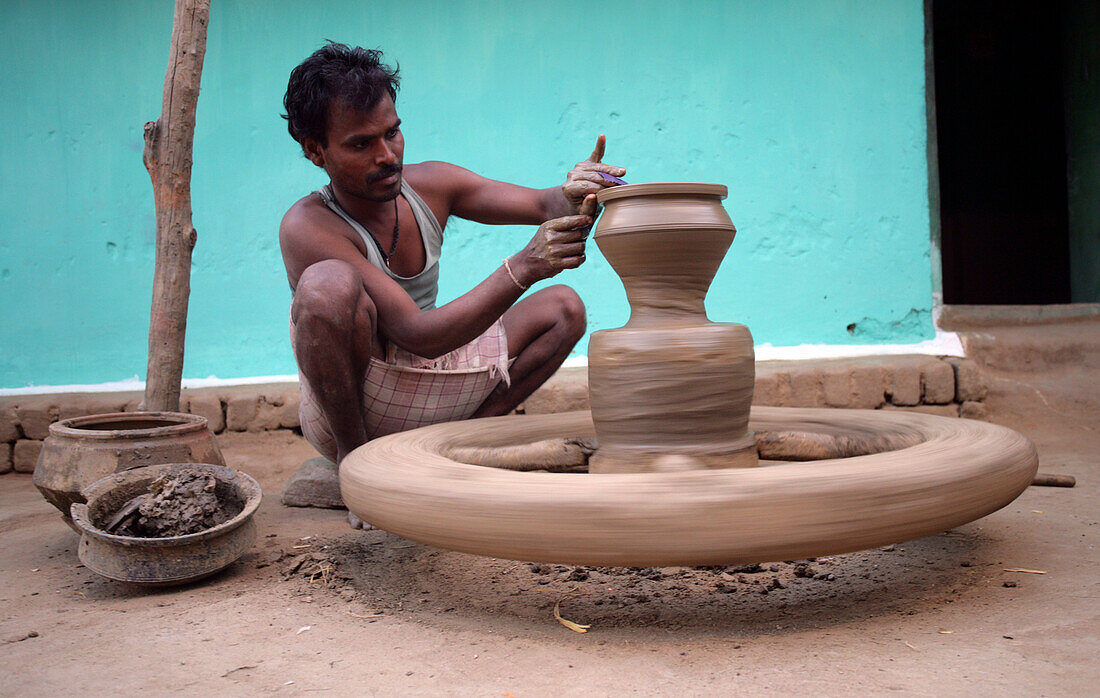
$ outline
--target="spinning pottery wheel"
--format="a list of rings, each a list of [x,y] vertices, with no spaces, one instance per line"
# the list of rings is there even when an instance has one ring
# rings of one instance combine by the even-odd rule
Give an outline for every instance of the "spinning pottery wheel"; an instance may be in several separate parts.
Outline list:
[[[751,334],[741,325],[709,322],[703,306],[706,291],[736,232],[720,202],[727,188],[714,184],[658,183],[614,187],[599,194],[606,208],[593,237],[624,282],[632,310],[625,327],[593,333],[589,348],[589,382],[592,411],[538,416],[510,416],[434,425],[377,439],[350,453],[340,467],[341,493],[350,511],[375,526],[429,545],[496,557],[575,564],[642,566],[733,564],[808,557],[847,552],[937,533],[989,514],[1011,502],[1030,484],[1037,468],[1036,450],[1026,438],[1008,429],[979,422],[900,412],[760,407],[750,408],[754,375]]]

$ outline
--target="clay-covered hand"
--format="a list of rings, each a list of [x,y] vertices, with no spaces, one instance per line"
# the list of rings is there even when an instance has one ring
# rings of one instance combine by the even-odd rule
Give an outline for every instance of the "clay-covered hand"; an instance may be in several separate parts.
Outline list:
[[[509,259],[510,266],[524,286],[528,286],[540,280],[552,277],[565,269],[578,268],[585,260],[585,242],[596,215],[596,195],[590,194],[583,199],[578,214],[545,221],[524,249]]]
[[[606,164],[601,162],[604,154],[606,139],[602,133],[598,138],[594,151],[586,161],[578,162],[572,170],[568,173],[566,181],[562,187],[563,194],[571,206],[579,213],[581,205],[586,196],[597,193],[606,187],[619,186],[617,182],[602,176],[602,172],[617,178],[623,177],[626,173],[625,168]]]

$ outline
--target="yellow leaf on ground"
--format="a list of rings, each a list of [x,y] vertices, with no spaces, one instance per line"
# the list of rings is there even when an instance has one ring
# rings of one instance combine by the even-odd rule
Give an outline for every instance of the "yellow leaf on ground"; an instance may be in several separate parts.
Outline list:
[[[579,624],[562,617],[560,613],[560,605],[561,601],[570,596],[582,594],[576,588],[562,594],[556,602],[553,611],[555,619],[564,626],[578,633],[586,633],[591,626],[587,624]]]

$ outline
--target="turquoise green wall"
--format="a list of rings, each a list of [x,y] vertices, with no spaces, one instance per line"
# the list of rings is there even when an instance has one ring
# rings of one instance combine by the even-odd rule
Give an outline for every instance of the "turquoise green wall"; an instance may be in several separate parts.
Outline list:
[[[559,183],[574,162],[587,156],[598,133],[608,134],[607,161],[629,167],[629,181],[701,180],[728,184],[727,207],[740,232],[707,301],[711,319],[746,322],[760,344],[915,342],[932,336],[925,128],[923,22],[921,1],[713,2],[265,2],[214,0],[195,140],[193,194],[198,243],[194,257],[185,376],[229,378],[294,372],[285,326],[289,297],[275,233],[282,212],[300,196],[324,183],[322,173],[303,159],[278,115],[289,70],[327,38],[381,48],[400,63],[405,82],[398,103],[407,141],[406,160],[446,159],[492,177],[544,188]],[[144,375],[154,229],[151,187],[141,163],[141,124],[158,116],[171,24],[171,1],[64,1],[0,4],[1,122],[9,129],[0,151],[0,387],[100,382]],[[448,299],[468,289],[528,240],[531,229],[488,227],[452,220],[444,251],[442,295]],[[558,277],[578,290],[589,306],[591,330],[620,325],[628,314],[622,287],[598,252],[582,269]]]
[[[1069,215],[1070,273],[1071,299],[1075,302],[1100,302],[1100,117],[1100,6],[1094,3],[1063,0],[1063,24],[1065,35],[1065,67],[1064,86],[1066,110],[1067,172]]]

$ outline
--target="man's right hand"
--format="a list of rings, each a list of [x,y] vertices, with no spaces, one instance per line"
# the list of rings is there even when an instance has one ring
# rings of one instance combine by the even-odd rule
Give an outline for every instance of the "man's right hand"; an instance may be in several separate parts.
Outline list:
[[[563,270],[577,268],[585,261],[585,242],[594,220],[597,206],[595,194],[589,194],[582,202],[579,214],[557,218],[544,222],[524,250],[510,258],[510,264],[524,285],[529,286],[541,280],[555,276]]]
[[[586,197],[590,194],[597,193],[605,188],[620,185],[602,175],[606,174],[618,179],[626,175],[626,168],[606,164],[602,162],[605,150],[606,138],[603,134],[598,137],[594,152],[584,161],[577,163],[567,176],[567,181],[561,186],[564,197],[571,207],[579,213],[585,213],[582,209]]]

